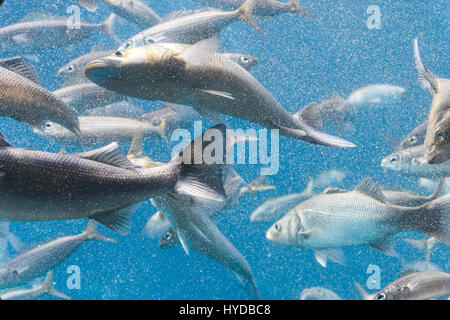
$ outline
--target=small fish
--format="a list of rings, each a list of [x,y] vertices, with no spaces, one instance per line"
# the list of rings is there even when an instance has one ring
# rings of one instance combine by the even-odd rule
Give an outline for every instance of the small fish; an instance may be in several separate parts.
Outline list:
[[[119,101],[114,103],[101,106],[86,110],[81,114],[84,116],[106,116],[119,117],[138,118],[145,114],[145,110],[141,107],[134,104],[128,101]],[[157,125],[158,127],[161,123],[161,120]]]
[[[418,231],[430,236],[434,236],[446,243],[450,243],[450,193],[418,207],[404,207],[390,204],[372,179],[366,177],[352,192],[333,188],[325,190],[322,194],[313,197],[303,202],[289,212],[266,232],[266,239],[288,246],[310,248],[314,250],[316,259],[322,266],[326,266],[328,259],[343,264],[344,259],[341,247],[356,246],[366,244],[387,254],[396,255],[393,246],[393,235],[399,232],[408,231]]]
[[[79,26],[72,26],[69,18],[63,17],[50,20],[44,20],[24,22],[19,23],[0,28],[0,52],[8,52],[9,55],[19,55],[39,53],[47,50],[70,45],[80,42],[94,35],[101,33],[108,35],[116,41],[120,43],[120,41],[113,30],[116,17],[113,13],[109,18],[102,23],[98,24],[92,24],[81,22]]]
[[[304,289],[302,292],[300,296],[300,300],[341,300],[343,299],[336,294],[336,293],[329,289],[322,287],[310,287],[312,288]]]
[[[92,51],[79,57],[72,60],[65,65],[59,68],[58,75],[66,79],[73,79],[74,82],[82,82],[85,78],[84,74],[84,70],[86,66],[89,62],[94,60],[105,56],[114,51],[112,50],[93,50]]]
[[[70,297],[61,292],[57,291],[53,286],[53,271],[49,271],[43,283],[36,287],[30,289],[26,289],[14,290],[1,294],[0,295],[0,300],[34,300],[46,294],[61,298],[63,299],[70,300]]]
[[[355,91],[346,98],[344,102],[343,109],[349,112],[354,112],[358,111],[365,110],[369,107],[374,106],[380,107],[381,106],[391,106],[397,104],[400,100],[405,94],[406,90],[403,88],[398,86],[387,84],[376,84],[374,85],[370,85],[359,89]]]
[[[139,0],[103,0],[107,7],[118,16],[122,17],[142,29],[147,29],[161,22],[161,18],[149,7]]]
[[[250,24],[259,30],[264,32],[257,22],[251,16],[254,5],[256,0],[247,0],[241,7],[234,11],[225,11],[209,8],[197,10],[190,10],[174,12],[165,17],[162,22],[155,26],[145,30],[132,37],[122,44],[118,50],[122,50],[134,48],[154,43],[173,43],[194,44],[202,40],[214,37],[226,27],[235,21],[241,20]]]
[[[414,57],[419,80],[421,87],[425,89],[429,89],[433,96],[433,99],[428,117],[428,123],[424,145],[425,145],[425,157],[428,163],[432,164],[436,163],[438,164],[450,160],[450,79],[442,78],[438,78],[425,67],[421,58],[418,45],[418,40],[414,39]]]
[[[450,175],[450,160],[440,164],[429,164],[423,155],[425,150],[425,146],[421,145],[394,153],[382,159],[381,166],[384,170],[390,170],[404,175],[411,176],[433,178],[437,178]]]
[[[47,121],[52,121],[61,125],[74,133],[82,143],[77,115],[76,111],[65,103],[55,95],[40,85],[40,82],[32,66],[23,57],[17,57],[13,58],[0,60],[0,86],[2,89],[0,92],[0,115],[14,118],[19,121],[24,122],[34,127],[41,127]]]
[[[441,241],[433,237],[430,237],[432,238],[416,240],[418,239],[406,239],[404,240],[420,250],[424,251],[425,253],[425,260],[429,262],[431,256],[432,250],[440,244],[441,244]]]
[[[258,59],[252,56],[244,54],[236,53],[223,53],[223,55],[239,65],[248,71],[254,68],[258,63]]]
[[[80,133],[82,138],[86,145],[107,144],[115,141],[129,143],[133,138],[138,130],[143,130],[144,139],[166,139],[166,130],[164,121],[157,127],[145,122],[139,120],[126,117],[104,116],[80,116],[78,118],[80,125]],[[44,129],[33,129],[36,133],[51,139],[59,141],[73,143],[77,138],[73,133],[61,126],[55,123],[47,122]]]
[[[52,92],[65,103],[81,113],[87,110],[121,101],[127,98],[114,92],[101,87],[91,82],[86,82],[67,86],[61,88]]]
[[[355,147],[355,145],[343,139],[326,134],[308,126],[288,112],[281,105],[250,73],[229,59],[217,53],[218,47],[217,39],[207,39],[186,49],[182,46],[175,44],[156,44],[117,52],[110,56],[93,61],[86,67],[85,74],[90,80],[99,85],[122,94],[142,99],[166,101],[177,104],[186,104],[187,100],[201,115],[220,123],[220,114],[225,114],[259,124],[270,129],[279,129],[280,133],[286,136],[307,141],[312,143],[336,147]]]
[[[13,258],[4,265],[0,266],[0,287],[9,287],[19,285],[42,275],[60,264],[76,251],[76,250],[84,241],[89,240],[116,241],[102,235],[97,232],[93,221],[91,221],[84,232],[77,235],[62,237],[40,245],[28,251]]]
[[[358,290],[361,294],[364,300],[425,300],[436,299],[450,296],[450,274],[444,272],[434,271],[425,271],[421,272],[415,272],[407,275],[396,280],[375,294],[368,294],[359,284],[355,283]]]
[[[397,151],[399,151],[417,146],[425,144],[424,143],[425,137],[428,124],[428,120],[426,120],[423,122],[409,133],[400,143],[398,149],[397,147]]]
[[[345,178],[345,173],[337,170],[327,170],[310,179],[305,190],[300,193],[292,194],[287,195],[271,199],[266,201],[253,212],[250,217],[250,221],[254,222],[267,221],[273,221],[280,218],[290,210],[307,198],[313,196],[315,190],[322,190],[327,187],[339,185]]]

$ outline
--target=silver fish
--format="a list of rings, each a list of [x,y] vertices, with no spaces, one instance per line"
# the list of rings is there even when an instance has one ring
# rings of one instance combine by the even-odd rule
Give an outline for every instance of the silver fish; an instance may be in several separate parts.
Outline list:
[[[174,43],[193,44],[205,39],[214,37],[226,27],[235,21],[240,20],[245,21],[261,31],[264,32],[258,24],[251,16],[255,0],[248,0],[238,9],[234,11],[223,11],[209,8],[198,10],[190,10],[172,13],[165,17],[161,23],[153,27],[140,32],[123,43],[118,50],[123,50],[142,46],[153,43]]]
[[[356,283],[355,284],[363,297],[364,300],[421,300],[436,299],[450,296],[450,274],[444,272],[434,271],[425,271],[421,272],[415,272],[400,278],[396,280],[375,294],[368,294],[361,286]]]
[[[65,65],[59,68],[58,75],[64,78],[69,79],[74,79],[74,81],[79,81],[84,78],[85,80],[84,71],[86,66],[89,62],[109,54],[114,50],[94,50],[77,58],[71,61]]]
[[[158,128],[148,123],[127,117],[103,116],[80,116],[79,118],[81,136],[86,145],[97,144],[108,144],[116,141],[129,143],[136,134],[138,130],[143,130],[144,139],[166,139],[166,134],[165,123],[163,120]],[[60,141],[72,143],[76,140],[76,136],[71,132],[63,127],[51,122],[47,122],[44,129],[34,129],[35,132],[43,136]]]
[[[33,288],[29,289],[22,289],[9,291],[0,295],[0,300],[34,300],[46,294],[61,298],[63,299],[70,300],[70,297],[61,292],[57,291],[53,286],[53,271],[49,271],[43,283]]]
[[[80,136],[79,125],[76,111],[65,103],[51,92],[46,89],[39,84],[39,79],[31,66],[21,57],[6,59],[0,61],[0,86],[2,89],[0,93],[0,115],[14,118],[19,121],[24,122],[34,127],[42,126],[47,121],[52,121],[59,124],[72,131],[82,141]]]
[[[103,1],[109,9],[117,15],[123,18],[136,25],[142,29],[147,29],[161,22],[161,18],[149,7],[139,0],[103,0]]]
[[[425,149],[423,145],[396,152],[382,159],[381,166],[384,170],[390,170],[404,175],[431,178],[437,178],[450,175],[450,160],[440,164],[429,164],[423,156]]]
[[[392,236],[396,233],[411,230],[418,231],[431,236],[435,236],[446,243],[450,243],[450,193],[444,196],[418,207],[405,207],[389,204],[376,184],[370,178],[366,178],[352,191],[347,191],[336,189],[330,189],[301,203],[271,227],[266,234],[267,239],[288,246],[310,248],[314,250],[316,259],[322,266],[326,266],[328,258],[342,264],[344,260],[341,247],[356,246],[366,244],[388,254],[395,255]]]
[[[352,93],[345,99],[343,107],[344,110],[349,110],[346,112],[353,112],[365,110],[369,107],[374,106],[391,106],[397,104],[400,100],[405,94],[406,90],[403,88],[398,86],[387,84],[377,84],[364,87],[357,90]]]
[[[428,120],[425,120],[425,121],[411,131],[400,143],[398,148],[397,149],[398,151],[425,144],[424,143],[425,137],[428,124]]]
[[[133,104],[127,101],[118,101],[120,102],[115,102],[111,104],[106,105],[87,110],[82,113],[83,116],[108,116],[121,117],[138,118],[144,114],[145,114],[145,110],[141,107]],[[156,125],[159,126],[161,121]]]
[[[179,195],[193,195],[202,199],[207,203],[224,203],[223,186],[221,176],[222,164],[203,164],[197,160],[204,150],[197,147],[193,152],[190,144],[167,164],[147,169],[135,168],[122,152],[116,142],[99,149],[77,154],[58,154],[27,149],[16,148],[12,146],[3,138],[0,142],[0,165],[2,173],[0,200],[0,219],[12,221],[36,221],[91,218],[122,234],[129,232],[131,225],[131,215],[143,201],[163,193],[175,198]],[[207,135],[225,131],[225,126],[219,125],[203,133]],[[216,147],[217,142],[206,142],[202,145],[206,148],[212,144]]]
[[[109,18],[102,23],[98,24],[92,24],[81,22],[80,25],[71,25],[70,19],[65,17],[57,19],[26,22],[19,23],[0,28],[0,52],[6,52],[10,55],[21,55],[29,53],[36,53],[55,48],[67,46],[82,41],[87,38],[100,33],[106,34],[117,42],[121,42],[114,33],[113,29],[116,17],[113,13]]]
[[[229,59],[217,53],[218,46],[217,39],[208,39],[186,49],[176,44],[156,44],[123,51],[118,51],[113,55],[91,62],[86,68],[85,73],[88,78],[99,85],[122,94],[142,99],[167,101],[172,103],[192,105],[202,115],[219,122],[219,114],[225,114],[259,124],[270,129],[279,129],[281,134],[290,137],[305,140],[312,143],[338,147],[354,147],[355,145],[343,139],[326,134],[308,126],[299,119],[288,113],[274,97],[247,71]]]
[[[58,97],[58,98],[81,113],[87,110],[124,100],[127,98],[114,92],[101,87],[91,82],[86,82],[84,83],[80,83],[63,87],[52,92]]]
[[[0,287],[9,287],[22,284],[47,272],[67,259],[84,241],[93,239],[107,241],[116,241],[102,235],[97,232],[92,220],[86,229],[83,233],[77,235],[62,237],[40,245],[35,248],[28,251],[13,258],[4,265],[0,266]]]
[[[300,296],[300,300],[341,300],[343,299],[336,294],[336,293],[329,289],[322,287],[310,287],[312,288],[304,289],[302,292]]]
[[[428,117],[428,125],[424,144],[425,146],[425,156],[428,163],[441,163],[450,160],[450,79],[442,78],[438,78],[425,67],[420,56],[417,38],[414,41],[414,56],[420,84],[423,88],[429,89],[433,96],[433,99]]]

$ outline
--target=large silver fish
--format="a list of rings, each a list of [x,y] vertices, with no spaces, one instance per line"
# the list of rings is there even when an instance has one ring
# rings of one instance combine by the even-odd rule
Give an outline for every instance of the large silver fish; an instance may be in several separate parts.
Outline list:
[[[0,294],[0,300],[34,300],[46,294],[68,300],[71,298],[55,289],[54,290],[53,281],[53,271],[49,271],[43,283],[39,285],[29,289],[21,289],[13,290]]]
[[[183,194],[192,195],[200,198],[207,203],[220,204],[224,202],[223,187],[221,176],[223,163],[206,164],[203,160],[203,149],[193,148],[189,145],[168,163],[157,167],[145,169],[135,168],[118,147],[116,142],[102,148],[78,154],[58,154],[12,147],[3,137],[0,142],[0,166],[1,170],[0,199],[0,219],[12,221],[34,221],[91,218],[120,233],[127,233],[131,226],[131,215],[143,201],[162,194],[174,197]],[[219,125],[203,133],[209,135],[226,130],[223,125]],[[220,141],[203,142],[204,147],[216,146]]]
[[[312,143],[338,147],[354,147],[355,145],[343,139],[329,135],[314,129],[286,111],[278,101],[248,72],[237,64],[217,52],[218,46],[217,39],[208,39],[186,49],[178,44],[155,44],[123,51],[118,51],[112,55],[92,62],[86,67],[85,73],[88,78],[99,85],[122,94],[142,99],[166,101],[171,103],[192,105],[201,114],[215,121],[220,121],[219,114],[225,114],[259,124],[270,129],[279,129],[281,134],[290,137],[305,140]]]
[[[367,293],[359,284],[355,283],[364,300],[428,300],[441,298],[450,296],[450,274],[438,271],[423,271],[421,272],[414,272],[398,279],[393,282],[378,292],[373,294]]]
[[[106,34],[112,38],[117,42],[120,42],[113,30],[116,17],[113,13],[109,18],[102,23],[98,24],[92,24],[80,22],[80,25],[71,25],[70,19],[66,17],[50,20],[43,20],[17,23],[1,28],[0,29],[0,52],[6,52],[10,55],[23,55],[29,53],[36,53],[55,48],[68,46],[100,33]]]
[[[147,29],[161,22],[161,18],[149,7],[140,0],[103,0],[103,3],[113,12],[119,16],[138,26],[139,28],[143,29]]]
[[[433,96],[433,99],[428,117],[428,125],[424,144],[425,146],[425,154],[426,160],[430,163],[441,163],[450,160],[450,79],[442,78],[438,78],[425,67],[420,56],[417,38],[414,41],[414,56],[420,84],[424,88],[429,89]]]
[[[288,246],[300,247],[313,249],[317,260],[321,265],[326,266],[328,258],[340,263],[344,260],[341,248],[366,244],[388,254],[396,254],[393,250],[393,235],[399,232],[415,230],[431,236],[435,236],[446,243],[450,243],[450,193],[444,196],[418,207],[404,207],[390,204],[375,183],[370,178],[366,178],[352,191],[347,191],[336,189],[330,189],[301,203],[271,227],[266,234],[267,239]]]
[[[46,121],[52,121],[63,126],[71,131],[81,140],[77,115],[76,111],[65,103],[51,92],[46,89],[39,84],[39,79],[31,66],[21,57],[0,60],[0,116],[4,116],[11,117],[19,121],[24,122],[34,127],[42,127]]]
[[[153,43],[174,43],[193,44],[205,39],[214,37],[226,27],[235,21],[240,20],[244,21],[252,25],[261,31],[264,31],[251,16],[255,0],[248,0],[238,9],[234,11],[225,11],[209,8],[197,10],[191,10],[175,12],[165,17],[161,23],[151,28],[145,30],[137,34],[126,41],[119,47],[119,50],[134,48]]]
[[[0,267],[0,287],[7,287],[16,286],[25,283],[29,280],[36,278],[47,272],[67,259],[84,241],[93,239],[107,241],[116,241],[102,235],[97,232],[92,220],[86,229],[83,233],[76,235],[62,237],[40,245],[26,252],[15,257]]]
[[[450,176],[450,160],[439,164],[429,164],[423,155],[426,148],[422,145],[411,148],[402,150],[394,153],[382,159],[381,166],[384,170],[390,170],[405,175],[409,176],[433,178],[438,178],[442,176]]]

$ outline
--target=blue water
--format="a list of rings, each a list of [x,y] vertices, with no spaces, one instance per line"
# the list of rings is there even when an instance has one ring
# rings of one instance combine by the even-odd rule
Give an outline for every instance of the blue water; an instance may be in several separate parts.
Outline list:
[[[317,263],[311,250],[283,247],[265,239],[265,233],[271,223],[251,223],[248,216],[261,204],[269,198],[303,190],[310,178],[327,169],[336,169],[347,173],[343,188],[352,189],[363,177],[370,176],[383,185],[400,186],[424,194],[424,190],[417,187],[417,179],[399,176],[394,173],[384,173],[379,165],[382,158],[393,151],[394,143],[425,119],[431,102],[431,95],[420,88],[417,82],[412,51],[412,40],[418,36],[425,65],[436,74],[445,77],[450,75],[448,62],[449,42],[449,0],[423,1],[410,0],[389,1],[305,1],[301,4],[318,19],[310,19],[287,14],[261,21],[267,36],[242,22],[235,22],[218,36],[223,51],[249,53],[259,59],[259,65],[251,72],[279,101],[291,114],[311,102],[319,102],[330,97],[335,91],[346,97],[353,91],[370,84],[387,83],[405,87],[408,96],[401,103],[390,108],[357,116],[355,134],[346,138],[356,144],[358,148],[341,150],[312,145],[302,141],[280,137],[280,172],[267,180],[277,186],[276,190],[247,196],[232,210],[219,216],[216,223],[220,229],[249,261],[263,297],[267,299],[298,299],[303,288],[322,286],[333,290],[344,299],[361,299],[352,281],[364,284],[369,276],[366,271],[370,263],[381,268],[381,288],[401,276],[402,266],[398,259],[387,256],[366,246],[345,249],[346,266],[330,263],[325,269]],[[246,299],[247,295],[240,288],[233,274],[220,265],[193,251],[189,257],[180,246],[165,250],[159,248],[157,241],[146,238],[142,231],[145,221],[156,211],[147,200],[133,216],[133,227],[130,236],[120,236],[101,226],[99,231],[117,239],[118,243],[86,242],[67,260],[55,269],[56,288],[75,299]],[[77,45],[37,54],[38,60],[32,61],[45,87],[54,91],[63,83],[56,73],[58,69],[72,59],[91,50],[95,44],[108,44],[109,39],[100,35]],[[83,232],[87,222],[83,220],[33,223],[12,223],[11,230],[25,243],[32,245],[61,236]],[[56,16],[65,15],[67,6],[78,3],[66,0],[29,1],[7,0],[0,8],[0,27],[12,24],[29,14],[39,12]],[[0,129],[14,146],[58,152],[62,144],[53,144],[33,133],[29,126],[10,119],[1,119]],[[162,16],[174,10],[202,7],[195,1],[181,1],[159,0],[150,2],[152,8]],[[402,241],[406,237],[424,238],[420,233],[404,233],[396,235],[396,248],[408,261],[423,260],[423,254]],[[146,144],[145,153],[155,160],[168,161],[171,155],[164,142],[151,141]],[[380,5],[382,17],[382,29],[369,30],[366,25],[368,5]],[[433,251],[431,261],[445,271],[449,271],[449,248],[440,246]],[[66,288],[67,266],[78,265],[81,271],[81,290]],[[101,2],[96,13],[81,10],[83,21],[97,23],[106,19],[110,13]],[[245,180],[250,181],[259,175],[260,166],[240,165],[235,168]],[[227,119],[233,128],[260,127],[241,120]],[[149,111],[161,104],[134,100]],[[118,33],[129,36],[133,29],[123,24]],[[0,56],[8,56],[7,52],[0,52]],[[125,152],[129,146],[122,146]]]

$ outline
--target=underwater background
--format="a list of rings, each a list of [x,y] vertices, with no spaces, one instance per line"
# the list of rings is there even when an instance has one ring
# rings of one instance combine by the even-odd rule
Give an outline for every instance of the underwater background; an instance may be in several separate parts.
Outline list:
[[[294,113],[307,104],[327,99],[336,92],[346,97],[356,89],[372,84],[386,83],[403,87],[407,92],[401,103],[379,110],[358,114],[354,132],[346,138],[356,144],[357,148],[345,149],[327,148],[280,136],[280,171],[265,182],[277,186],[276,190],[247,195],[231,210],[219,215],[216,221],[220,230],[248,260],[264,299],[298,299],[303,289],[315,286],[330,288],[345,300],[362,298],[353,284],[355,280],[365,286],[370,274],[366,272],[369,265],[378,265],[381,271],[381,288],[398,278],[403,271],[400,259],[387,256],[367,246],[345,248],[346,266],[330,262],[326,268],[315,262],[313,251],[281,246],[266,240],[265,233],[272,223],[250,223],[249,216],[257,207],[270,198],[304,190],[309,179],[328,169],[342,170],[346,176],[341,188],[352,189],[367,175],[383,185],[401,187],[424,195],[427,191],[418,187],[417,178],[410,178],[391,172],[384,173],[380,165],[381,159],[393,152],[396,143],[427,117],[432,96],[418,85],[413,56],[413,39],[418,37],[425,65],[436,74],[447,78],[450,73],[448,61],[449,43],[450,2],[446,0],[422,1],[413,0],[383,1],[302,1],[301,6],[314,15],[315,19],[286,14],[269,19],[258,19],[268,35],[263,34],[243,22],[235,22],[218,36],[222,51],[247,53],[258,58],[260,62],[251,72],[278,100],[289,112]],[[157,240],[147,238],[142,231],[147,219],[157,211],[147,200],[134,215],[132,231],[129,236],[120,236],[102,226],[98,227],[101,232],[117,239],[117,243],[87,241],[67,260],[55,269],[56,288],[74,299],[248,299],[247,295],[240,287],[233,274],[217,263],[194,251],[188,257],[180,245],[169,249],[160,249]],[[99,35],[76,45],[36,54],[29,60],[37,70],[44,87],[51,90],[59,88],[64,81],[56,75],[59,68],[74,58],[90,51],[94,45],[112,45],[107,36]],[[27,16],[39,14],[64,17],[68,5],[78,5],[77,1],[61,0],[6,0],[0,8],[0,28],[14,23]],[[86,228],[87,220],[51,222],[12,223],[10,229],[28,247],[61,236],[80,233]],[[0,123],[0,130],[14,146],[57,152],[64,146],[36,135],[29,126],[4,117]],[[152,0],[147,3],[161,16],[175,10],[201,8],[200,1]],[[424,260],[423,253],[401,239],[426,237],[418,233],[396,234],[396,249],[406,261]],[[169,161],[171,152],[165,141],[146,141],[144,153],[156,161]],[[442,245],[434,250],[430,260],[445,272],[449,271],[449,248]],[[111,14],[100,0],[98,11],[92,13],[81,8],[82,22],[100,23]],[[381,8],[382,29],[367,29],[367,7],[377,5]],[[68,276],[67,267],[77,265],[81,271],[81,289],[67,289],[66,284]],[[236,165],[235,169],[248,182],[259,176],[259,165]],[[125,39],[138,31],[128,24],[118,24],[115,28],[121,39]],[[227,117],[227,123],[233,128],[261,128],[253,123]],[[131,99],[148,111],[160,107],[160,103]],[[120,145],[126,153],[129,146]],[[82,151],[72,147],[68,152]],[[6,52],[0,52],[0,57],[8,56]]]

